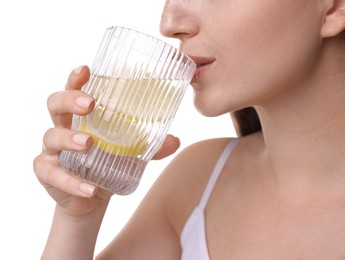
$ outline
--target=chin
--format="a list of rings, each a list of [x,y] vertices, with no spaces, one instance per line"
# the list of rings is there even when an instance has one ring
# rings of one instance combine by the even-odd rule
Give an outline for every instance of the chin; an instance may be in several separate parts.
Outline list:
[[[223,112],[219,111],[219,109],[213,102],[213,104],[210,102],[200,102],[196,99],[194,99],[194,105],[197,111],[204,116],[209,117],[214,117],[219,116],[226,113],[228,112]]]
[[[197,111],[204,116],[209,117],[215,117],[230,113],[237,110],[242,108],[246,106],[239,98],[231,97],[227,98],[223,95],[213,95],[210,92],[208,96],[204,93],[198,92],[194,92],[194,105]]]

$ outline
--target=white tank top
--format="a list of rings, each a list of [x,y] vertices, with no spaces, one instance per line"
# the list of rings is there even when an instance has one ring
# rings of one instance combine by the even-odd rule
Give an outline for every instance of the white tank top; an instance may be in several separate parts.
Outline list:
[[[238,142],[240,138],[238,138],[231,141],[227,146],[221,155],[216,164],[198,205],[194,210],[191,215],[188,219],[181,233],[180,240],[181,245],[182,249],[182,253],[181,260],[210,260],[207,243],[205,225],[205,208],[207,204],[208,200],[217,181],[231,153]]]

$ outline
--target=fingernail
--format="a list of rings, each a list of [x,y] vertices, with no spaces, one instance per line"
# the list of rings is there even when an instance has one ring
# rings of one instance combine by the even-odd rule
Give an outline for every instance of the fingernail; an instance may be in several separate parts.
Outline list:
[[[79,134],[75,134],[72,138],[73,143],[77,144],[78,145],[86,145],[90,137],[89,135],[81,133],[77,133]]]
[[[77,103],[77,105],[81,107],[86,109],[90,107],[90,106],[93,101],[94,100],[90,97],[83,96],[79,97],[78,97],[75,102]]]
[[[96,189],[95,186],[91,185],[87,183],[83,183],[79,184],[79,187],[80,191],[87,195],[91,196],[94,195],[95,189]]]
[[[83,69],[85,66],[81,66],[76,68],[73,70],[73,73],[76,75],[80,74]]]

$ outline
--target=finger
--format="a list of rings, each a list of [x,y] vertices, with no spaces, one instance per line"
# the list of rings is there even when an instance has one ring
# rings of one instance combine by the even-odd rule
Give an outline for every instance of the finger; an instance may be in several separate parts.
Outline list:
[[[84,151],[91,147],[93,141],[91,136],[85,133],[81,132],[73,131],[68,129],[62,128],[50,128],[45,134],[43,138],[43,149],[45,153],[50,155],[59,154],[63,150],[80,151]]]
[[[168,135],[164,141],[163,144],[156,154],[154,155],[153,160],[157,160],[162,159],[174,153],[180,146],[180,141],[178,138],[171,135]]]
[[[50,115],[55,126],[59,127],[63,127],[70,128],[72,118],[72,114],[82,115],[86,115],[90,113],[94,107],[95,103],[94,99],[89,95],[79,90],[68,90],[66,91],[56,92],[48,97],[47,104]]]
[[[92,110],[91,108],[93,100],[83,92],[79,91],[82,87],[88,80],[90,76],[90,69],[86,66],[80,66],[72,71],[69,76],[65,88],[67,91],[55,93],[49,97],[47,103],[50,114],[53,122],[55,126],[65,127],[69,128],[71,123],[72,118],[71,114],[73,113],[83,115],[88,113]]]
[[[90,69],[86,66],[83,65],[75,69],[71,72],[69,76],[66,84],[65,87],[66,90],[80,90],[82,87],[88,80],[90,76]]]
[[[51,193],[54,188],[60,191],[58,192],[63,192],[67,193],[71,195],[82,197],[93,197],[96,193],[96,186],[89,184],[82,180],[69,174],[65,171],[57,164],[51,162],[51,160],[44,158],[48,155],[41,155],[34,159],[34,171],[38,179],[43,186]]]

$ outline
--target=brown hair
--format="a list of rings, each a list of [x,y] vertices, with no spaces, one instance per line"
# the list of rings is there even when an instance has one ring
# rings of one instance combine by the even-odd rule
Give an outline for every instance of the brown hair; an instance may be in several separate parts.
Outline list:
[[[237,134],[240,136],[243,136],[260,131],[262,130],[260,120],[256,111],[254,107],[248,107],[236,111],[231,114],[233,119]]]

